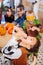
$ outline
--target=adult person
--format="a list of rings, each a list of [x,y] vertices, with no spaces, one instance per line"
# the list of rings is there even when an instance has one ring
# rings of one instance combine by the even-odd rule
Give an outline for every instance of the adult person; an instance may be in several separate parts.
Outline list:
[[[20,3],[17,7],[17,11],[18,17],[15,21],[18,25],[19,24],[20,27],[22,27],[23,23],[26,19],[26,13],[23,5],[21,4]]]
[[[10,22],[11,24],[14,20],[14,16],[12,12],[12,10],[13,9],[9,8],[8,9],[5,15],[4,14],[5,20],[5,22]]]

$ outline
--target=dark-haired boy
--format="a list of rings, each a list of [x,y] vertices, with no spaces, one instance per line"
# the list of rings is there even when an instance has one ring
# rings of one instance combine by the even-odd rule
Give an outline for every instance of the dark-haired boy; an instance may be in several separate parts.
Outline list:
[[[23,5],[21,4],[17,6],[17,11],[18,17],[15,22],[18,24],[19,24],[20,27],[22,27],[23,23],[26,19],[26,13]]]

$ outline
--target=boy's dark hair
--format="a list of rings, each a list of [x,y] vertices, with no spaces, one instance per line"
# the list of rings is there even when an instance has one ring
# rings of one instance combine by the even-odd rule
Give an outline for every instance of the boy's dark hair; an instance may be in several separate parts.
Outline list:
[[[24,5],[20,4],[16,7],[19,8],[21,9],[19,10],[24,10]]]
[[[38,40],[36,44],[35,43],[34,47],[29,50],[31,52],[38,52],[40,45],[40,41]]]
[[[31,53],[26,56],[28,57],[32,52],[33,54],[33,55],[37,57],[40,45],[40,41],[38,40],[36,44],[35,43],[34,47],[29,50],[27,48],[27,50]]]

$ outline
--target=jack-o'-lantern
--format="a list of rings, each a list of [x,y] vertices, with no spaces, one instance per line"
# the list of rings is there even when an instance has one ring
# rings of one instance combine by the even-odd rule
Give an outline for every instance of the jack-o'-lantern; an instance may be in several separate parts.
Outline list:
[[[12,34],[13,30],[12,26],[11,28],[8,29],[8,33],[11,34]]]
[[[7,30],[12,27],[13,28],[14,28],[14,24],[10,23],[7,23],[5,26],[6,30]]]
[[[0,25],[0,35],[5,35],[6,33],[6,29],[4,27]]]

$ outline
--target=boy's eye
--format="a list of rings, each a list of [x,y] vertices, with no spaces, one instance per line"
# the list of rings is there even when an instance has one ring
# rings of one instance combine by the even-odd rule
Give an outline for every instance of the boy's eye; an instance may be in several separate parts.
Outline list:
[[[18,32],[16,30],[13,32]]]

